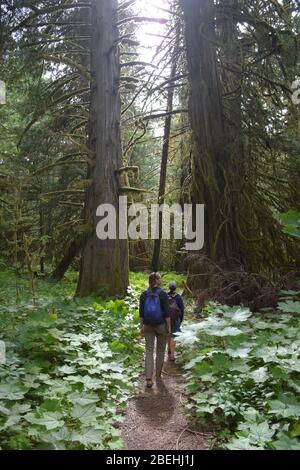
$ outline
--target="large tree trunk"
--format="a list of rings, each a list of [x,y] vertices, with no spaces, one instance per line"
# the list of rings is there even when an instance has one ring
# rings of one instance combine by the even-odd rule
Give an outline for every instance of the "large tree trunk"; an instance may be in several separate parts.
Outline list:
[[[42,240],[45,234],[44,206],[40,203],[39,211],[40,227],[40,236],[41,240]],[[44,247],[42,242],[40,249],[42,253],[40,255],[40,270],[41,274],[44,274],[45,272],[45,260]]]
[[[228,159],[227,166],[225,167],[226,175],[226,185],[224,189],[224,201],[227,197],[226,204],[227,209],[226,220],[222,236],[230,240],[230,255],[238,259],[243,262],[242,242],[239,232],[239,220],[245,217],[245,213],[248,212],[242,201],[241,194],[244,186],[246,174],[246,166],[247,162],[243,144],[242,113],[243,60],[243,56],[238,36],[239,35],[238,28],[233,16],[238,7],[238,0],[221,0],[220,5],[219,33],[221,40],[222,48],[220,52],[221,61],[223,66],[221,78],[223,101],[223,115],[225,118],[225,134]]]
[[[118,183],[114,172],[122,166],[122,157],[120,131],[120,99],[118,90],[120,73],[119,57],[117,47],[118,36],[117,21],[117,0],[92,0],[92,7],[91,70],[92,74],[90,119],[89,128],[89,146],[93,163],[90,167],[89,174],[92,184],[87,190],[85,208],[85,218],[90,228],[90,232],[84,238],[79,281],[77,291],[78,296],[84,296],[95,293],[100,293],[110,295],[125,295],[128,283],[128,245],[127,240],[99,240],[96,234],[96,209],[100,204],[109,203],[113,205],[118,213]]]
[[[185,22],[185,33],[189,79],[189,111],[191,126],[193,133],[192,164],[192,177],[191,198],[193,203],[205,204],[205,242],[203,252],[216,261],[222,258],[230,258],[238,249],[238,243],[236,233],[232,230],[231,215],[230,182],[228,178],[232,151],[231,144],[234,138],[233,134],[229,132],[225,119],[222,93],[224,92],[224,85],[221,74],[218,62],[217,45],[216,25],[216,11],[214,2],[210,0],[181,0]],[[237,135],[235,128],[234,134]]]

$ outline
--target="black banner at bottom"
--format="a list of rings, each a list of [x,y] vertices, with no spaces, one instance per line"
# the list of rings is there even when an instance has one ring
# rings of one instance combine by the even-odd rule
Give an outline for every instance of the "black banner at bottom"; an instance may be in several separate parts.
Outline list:
[[[153,468],[164,466],[179,469],[184,468],[209,470],[213,465],[230,465],[234,467],[234,462],[245,465],[255,464],[258,469],[261,465],[265,470],[269,465],[281,467],[286,466],[295,458],[298,460],[299,455],[294,451],[136,451],[131,451],[0,451],[0,462],[2,469],[6,460],[11,465],[20,460],[22,466],[27,463],[33,468],[36,463],[40,470],[41,465],[55,465],[59,466],[76,465],[84,466],[91,465],[95,468],[119,468],[136,469]]]

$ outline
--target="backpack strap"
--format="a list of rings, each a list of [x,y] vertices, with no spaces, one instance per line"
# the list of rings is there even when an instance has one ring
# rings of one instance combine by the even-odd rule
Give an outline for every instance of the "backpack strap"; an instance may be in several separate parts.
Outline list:
[[[159,297],[159,296],[162,291],[163,290],[159,288],[155,291],[157,292],[152,291],[151,289],[147,289],[146,294],[147,297],[151,296],[155,297]]]
[[[168,296],[170,299],[176,299],[179,294],[175,292],[175,294],[169,293]]]

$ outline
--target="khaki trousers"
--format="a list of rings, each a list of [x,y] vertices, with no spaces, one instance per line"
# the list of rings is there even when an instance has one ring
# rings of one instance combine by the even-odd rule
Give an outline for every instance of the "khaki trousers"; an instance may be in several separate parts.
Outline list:
[[[156,350],[156,377],[159,377],[162,371],[164,361],[165,353],[167,338],[167,330],[166,323],[158,325],[144,325],[144,333],[146,345],[145,369],[146,379],[153,379],[154,349],[155,337],[157,341]]]

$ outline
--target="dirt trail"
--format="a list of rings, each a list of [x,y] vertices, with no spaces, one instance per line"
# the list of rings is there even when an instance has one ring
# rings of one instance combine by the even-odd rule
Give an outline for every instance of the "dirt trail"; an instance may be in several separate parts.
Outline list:
[[[179,368],[173,363],[165,360],[163,377],[160,382],[154,385],[152,389],[145,388],[145,380],[144,375],[140,377],[137,393],[129,402],[124,421],[122,425],[122,435],[125,445],[125,450],[206,450],[209,446],[208,440],[211,434],[192,431],[184,412],[184,396],[180,390],[180,386],[183,382],[183,378]]]

